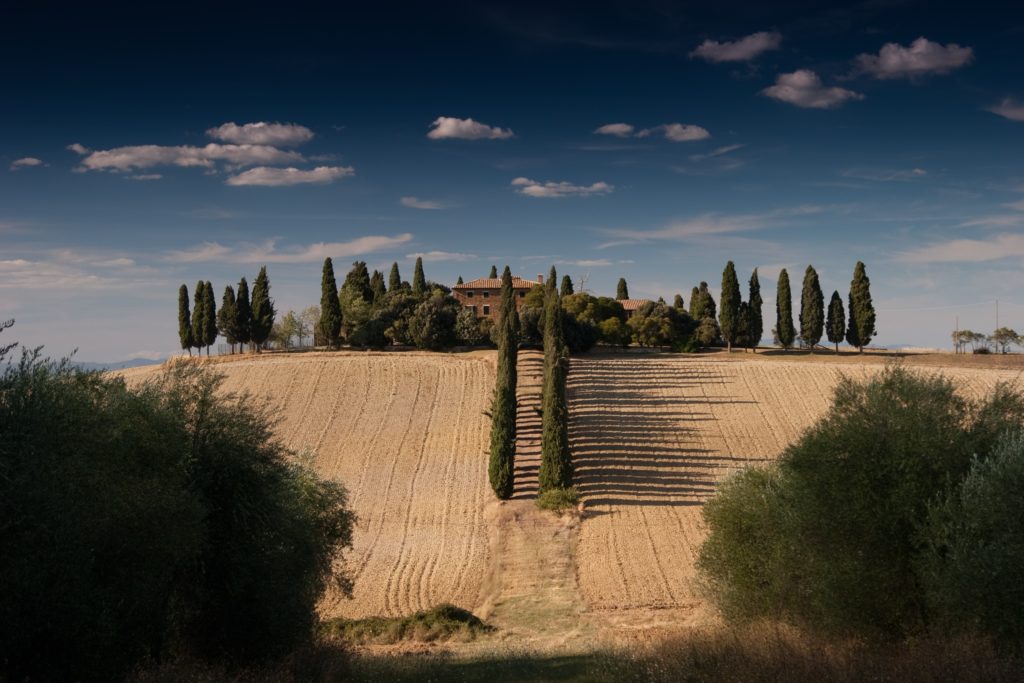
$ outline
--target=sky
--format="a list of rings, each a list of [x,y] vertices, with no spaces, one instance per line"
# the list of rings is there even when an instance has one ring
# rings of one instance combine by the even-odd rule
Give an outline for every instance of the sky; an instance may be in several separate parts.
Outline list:
[[[330,255],[341,278],[355,259],[385,272],[395,260],[408,280],[419,254],[429,279],[448,284],[486,275],[492,263],[530,279],[554,266],[596,294],[612,295],[621,276],[634,298],[670,298],[706,280],[717,295],[725,261],[734,260],[746,297],[746,278],[758,267],[765,300],[765,329],[773,327],[777,273],[788,269],[796,300],[807,265],[817,269],[827,299],[835,289],[845,298],[856,261],[866,263],[878,316],[878,345],[948,347],[954,325],[989,333],[998,323],[1024,331],[1024,9],[978,2],[956,8],[921,2],[672,3],[637,1],[580,4],[516,2],[238,3],[136,3],[136,7],[17,2],[6,5],[0,31],[0,318],[17,320],[5,336],[59,357],[75,349],[82,362],[158,358],[177,352],[177,287],[209,279],[218,294],[266,265],[279,312],[319,303],[321,264]]]

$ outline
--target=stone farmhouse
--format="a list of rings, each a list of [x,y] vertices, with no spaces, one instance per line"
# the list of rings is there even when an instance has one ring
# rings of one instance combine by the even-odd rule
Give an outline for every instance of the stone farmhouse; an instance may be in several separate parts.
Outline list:
[[[489,318],[497,323],[500,311],[501,278],[479,278],[452,287],[452,294],[461,305],[472,309],[478,318]],[[536,280],[529,280],[514,275],[512,279],[513,292],[517,311],[521,309],[526,295],[533,287],[544,284],[544,275],[538,275]],[[629,299],[620,301],[628,317],[634,315],[637,310],[650,301],[645,299]]]

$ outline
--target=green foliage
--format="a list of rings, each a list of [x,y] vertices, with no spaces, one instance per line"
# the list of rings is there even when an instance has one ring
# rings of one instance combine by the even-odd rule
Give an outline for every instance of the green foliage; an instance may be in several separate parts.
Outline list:
[[[843,341],[846,327],[845,313],[841,296],[839,295],[838,291],[834,291],[829,303],[828,314],[825,327],[828,339],[835,345],[835,349],[838,354],[838,345]]]
[[[789,277],[786,269],[782,269],[778,278],[776,304],[777,320],[775,331],[776,343],[786,349],[791,347],[795,338],[795,332],[792,314],[792,300]]]
[[[730,351],[737,339],[743,332],[743,325],[740,319],[741,294],[733,262],[728,260],[723,273],[719,311],[720,332]]]
[[[517,319],[510,269],[506,265],[502,277],[501,309],[497,327],[498,361],[495,390],[491,410],[490,454],[488,470],[490,485],[499,499],[508,499],[513,494],[517,401],[516,397],[518,340],[515,327]]]
[[[601,341],[607,344],[624,348],[628,347],[632,340],[632,329],[625,323],[617,317],[613,317],[605,320],[598,325],[599,332]]]
[[[235,294],[233,289],[230,285],[225,287],[223,296],[221,306],[217,314],[217,324],[220,334],[224,336],[233,353],[235,344],[238,342],[237,333],[237,308]]]
[[[236,292],[236,337],[239,343],[243,346],[251,341],[251,331],[252,313],[248,285],[246,280],[243,276],[239,282]]]
[[[182,349],[187,350],[191,356],[191,349],[194,345],[192,336],[191,319],[187,286],[183,284],[179,287],[178,306],[178,327],[179,341]]]
[[[566,488],[554,488],[543,491],[538,497],[535,502],[536,506],[540,509],[561,513],[574,510],[580,504],[580,496],[576,486],[571,486]]]
[[[456,317],[455,326],[455,335],[459,343],[466,346],[478,346],[483,344],[489,339],[482,328],[481,322],[473,312],[471,308],[465,306],[460,308]]]
[[[491,279],[497,279],[498,275],[496,265],[492,265],[489,272],[488,278]]]
[[[899,366],[890,366],[867,382],[841,381],[829,413],[783,453],[775,470],[742,473],[728,483],[705,509],[710,535],[701,553],[700,568],[716,602],[733,618],[777,617],[826,634],[903,635],[921,632],[928,626],[930,614],[921,567],[924,554],[922,531],[929,519],[929,504],[969,472],[974,454],[989,454],[1002,435],[1024,425],[1024,397],[1001,385],[986,400],[973,402],[959,397],[948,378],[915,374]]]
[[[989,336],[988,341],[994,344],[1003,354],[1007,353],[1011,345],[1019,345],[1021,342],[1021,337],[1016,331],[1011,328],[1005,327],[1000,327],[994,331],[992,335]]]
[[[749,281],[748,311],[746,325],[746,346],[756,350],[763,336],[763,317],[762,310],[763,300],[760,293],[760,286],[757,268],[755,268]]]
[[[468,611],[450,604],[444,603],[428,610],[421,611],[409,616],[388,618],[372,617],[361,619],[336,618],[324,622],[320,629],[322,635],[360,644],[392,644],[404,641],[431,642],[457,641],[468,642],[495,630]]]
[[[683,298],[680,294],[676,293],[674,297],[673,302],[673,307],[680,311],[686,310]]]
[[[625,279],[621,277],[618,281],[616,291],[616,300],[628,300],[629,298],[628,287]]]
[[[568,436],[568,409],[566,397],[566,382],[568,371],[568,355],[563,336],[563,311],[558,293],[554,286],[555,272],[553,266],[548,281],[545,305],[544,348],[545,371],[542,404],[542,429],[541,462],[539,470],[539,488],[541,493],[554,488],[566,488],[572,485],[573,475]]]
[[[801,310],[799,315],[800,331],[800,338],[803,345],[813,350],[814,346],[820,341],[823,333],[825,316],[823,295],[816,270],[810,264],[806,270],[802,288],[801,303]]]
[[[370,279],[370,288],[372,292],[372,302],[377,305],[383,298],[386,293],[386,288],[383,273],[375,269]]]
[[[320,317],[317,324],[320,340],[331,349],[337,347],[339,343],[342,324],[343,320],[337,288],[332,259],[328,256],[323,263],[321,290]]]
[[[252,296],[252,317],[250,327],[251,342],[259,349],[267,339],[273,326],[276,313],[273,302],[270,296],[270,286],[266,271],[266,266],[262,266],[255,281]]]
[[[570,276],[566,274],[562,279],[560,289],[560,295],[564,298],[570,295],[574,294],[574,287]]]
[[[454,346],[456,342],[455,329],[455,323],[459,308],[458,302],[450,296],[439,293],[435,293],[415,307],[415,310],[408,320],[408,329],[411,340],[419,349],[438,350]]]
[[[521,342],[527,344],[538,344],[542,342],[542,334],[544,321],[545,289],[543,285],[538,284],[533,286],[524,298],[519,311],[519,334]]]
[[[633,339],[641,346],[658,347],[669,347],[691,332],[693,328],[692,322],[686,314],[680,312],[664,303],[648,302],[635,311],[633,315],[629,318],[627,324],[631,331]]]
[[[423,270],[422,257],[417,257],[415,264],[414,275],[412,285],[412,294],[423,297],[429,294]]]
[[[870,281],[866,274],[865,266],[859,260],[856,264],[849,294],[848,323],[846,338],[848,343],[862,351],[864,346],[868,346],[876,331],[875,326],[876,317],[870,292]]]
[[[26,354],[18,365],[8,367],[0,377],[0,515],[0,584],[5,588],[0,610],[0,675],[9,680],[117,680],[144,658],[190,654],[220,661],[262,661],[309,641],[316,621],[316,606],[328,584],[350,588],[340,564],[343,549],[350,546],[353,520],[344,491],[335,483],[320,481],[307,466],[295,460],[272,435],[270,412],[246,397],[218,396],[220,379],[189,363],[172,366],[158,379],[138,389],[128,389],[121,380],[82,372]]]
[[[365,261],[355,261],[345,280],[341,288],[341,292],[348,292],[350,298],[357,297],[368,303],[372,302],[374,298],[374,293],[371,284],[370,276]]]
[[[712,346],[720,342],[720,333],[717,322],[714,318],[708,317],[704,317],[697,322],[693,335],[696,342],[700,347],[705,347]]]
[[[390,270],[388,282],[388,292],[396,292],[401,289],[403,285],[400,274],[397,262],[393,262]]]
[[[193,311],[191,323],[191,336],[193,345],[201,354],[201,349],[205,346],[206,312],[205,282],[201,280],[197,282],[193,293],[194,299]]]
[[[209,347],[215,344],[218,332],[217,325],[217,314],[214,291],[211,283],[207,281],[204,287],[204,319],[203,340],[209,352]]]
[[[717,321],[717,309],[713,298],[708,287],[707,283],[702,281],[698,288],[694,288],[691,294],[690,311],[690,317],[694,320],[699,322],[705,318],[710,318]]]

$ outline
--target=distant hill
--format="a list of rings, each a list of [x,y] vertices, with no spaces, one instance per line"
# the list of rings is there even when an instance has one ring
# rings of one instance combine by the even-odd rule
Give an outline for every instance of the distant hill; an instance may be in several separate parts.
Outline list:
[[[152,365],[162,364],[164,360],[140,359],[127,360],[112,362],[85,362],[73,361],[72,365],[83,370],[97,371],[119,370]]]

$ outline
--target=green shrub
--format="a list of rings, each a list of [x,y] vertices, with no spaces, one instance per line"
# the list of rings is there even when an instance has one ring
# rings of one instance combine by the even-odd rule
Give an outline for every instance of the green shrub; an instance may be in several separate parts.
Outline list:
[[[323,622],[320,629],[322,635],[356,643],[392,644],[403,641],[433,642],[453,640],[467,642],[495,630],[469,611],[450,604],[445,603],[409,616],[392,618],[372,617],[361,619],[336,618]]]
[[[573,510],[579,505],[580,497],[577,489],[574,485],[566,488],[554,488],[543,491],[536,500],[536,506],[541,509],[554,511],[560,513]]]

